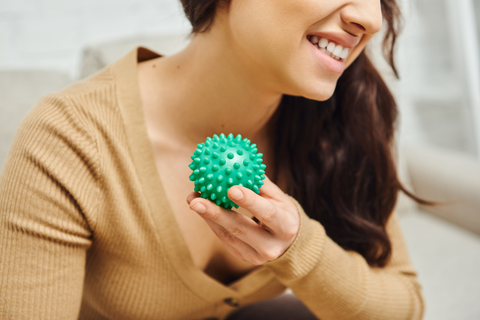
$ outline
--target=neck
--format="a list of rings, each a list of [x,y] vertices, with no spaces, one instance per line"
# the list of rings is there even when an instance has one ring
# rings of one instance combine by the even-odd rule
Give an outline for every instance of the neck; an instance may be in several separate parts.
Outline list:
[[[162,128],[162,133],[183,145],[192,146],[204,141],[207,136],[223,133],[239,134],[257,143],[266,139],[269,131],[268,123],[279,104],[282,94],[269,87],[272,81],[265,78],[262,66],[256,64],[254,60],[242,54],[242,50],[233,44],[229,35],[221,28],[215,28],[204,34],[195,35],[188,47],[175,55],[148,61],[139,67],[139,80],[143,102],[149,109],[148,113],[151,117],[146,120],[154,127]]]

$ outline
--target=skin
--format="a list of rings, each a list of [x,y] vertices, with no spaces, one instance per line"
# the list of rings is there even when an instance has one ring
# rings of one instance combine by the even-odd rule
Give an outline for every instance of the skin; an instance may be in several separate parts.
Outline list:
[[[234,186],[229,191],[228,196],[245,211],[259,220],[258,224],[244,214],[219,207],[195,193],[189,193],[186,199],[190,209],[203,218],[230,253],[242,260],[257,266],[277,258],[293,243],[300,226],[299,215],[295,205],[281,188],[268,179],[271,149],[268,124],[284,93],[316,100],[327,100],[333,93],[340,74],[331,71],[316,58],[306,37],[315,32],[334,32],[359,40],[344,63],[346,68],[355,60],[375,33],[382,28],[380,0],[234,0],[219,5],[213,23],[208,32],[195,35],[188,47],[175,55],[147,61],[139,66],[139,81],[143,103],[148,107],[147,125],[152,141],[178,146],[187,159],[198,143],[215,133],[226,132],[239,133],[257,143],[267,163],[267,177],[259,195],[244,187]]]

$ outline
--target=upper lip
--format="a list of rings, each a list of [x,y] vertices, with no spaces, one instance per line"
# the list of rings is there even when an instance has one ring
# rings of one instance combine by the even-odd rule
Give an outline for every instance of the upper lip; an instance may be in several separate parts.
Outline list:
[[[316,36],[320,38],[325,38],[332,41],[336,42],[336,43],[341,45],[345,48],[351,48],[357,46],[361,39],[361,37],[355,37],[351,35],[339,32],[314,32],[312,33],[308,33],[309,36]]]

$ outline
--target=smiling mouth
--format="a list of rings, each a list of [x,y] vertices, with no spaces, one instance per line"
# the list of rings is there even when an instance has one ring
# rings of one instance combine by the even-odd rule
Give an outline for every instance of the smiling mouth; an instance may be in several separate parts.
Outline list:
[[[316,36],[309,35],[307,38],[315,47],[324,53],[336,60],[341,60],[339,61],[345,60],[348,56],[351,48],[345,48],[341,45],[337,44],[334,42],[327,39]]]

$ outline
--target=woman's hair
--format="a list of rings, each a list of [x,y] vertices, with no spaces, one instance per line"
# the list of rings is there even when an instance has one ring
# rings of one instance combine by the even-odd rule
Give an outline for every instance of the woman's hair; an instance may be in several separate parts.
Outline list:
[[[385,227],[397,201],[397,195],[400,190],[419,203],[431,204],[407,191],[398,179],[393,153],[397,108],[394,98],[384,81],[366,54],[362,52],[339,78],[335,92],[329,100],[321,102],[300,97],[285,95],[272,119],[273,128],[275,172],[272,181],[277,182],[280,169],[286,173],[289,194],[299,202],[309,217],[319,221],[324,227],[328,236],[346,250],[353,250],[362,255],[371,266],[384,267],[390,259],[392,249]],[[399,30],[400,12],[395,0],[381,0],[382,14],[387,26],[383,42],[384,56],[398,77],[394,62],[394,47]],[[186,14],[193,26],[192,33],[205,32],[213,22],[217,3],[224,0],[181,0]]]

